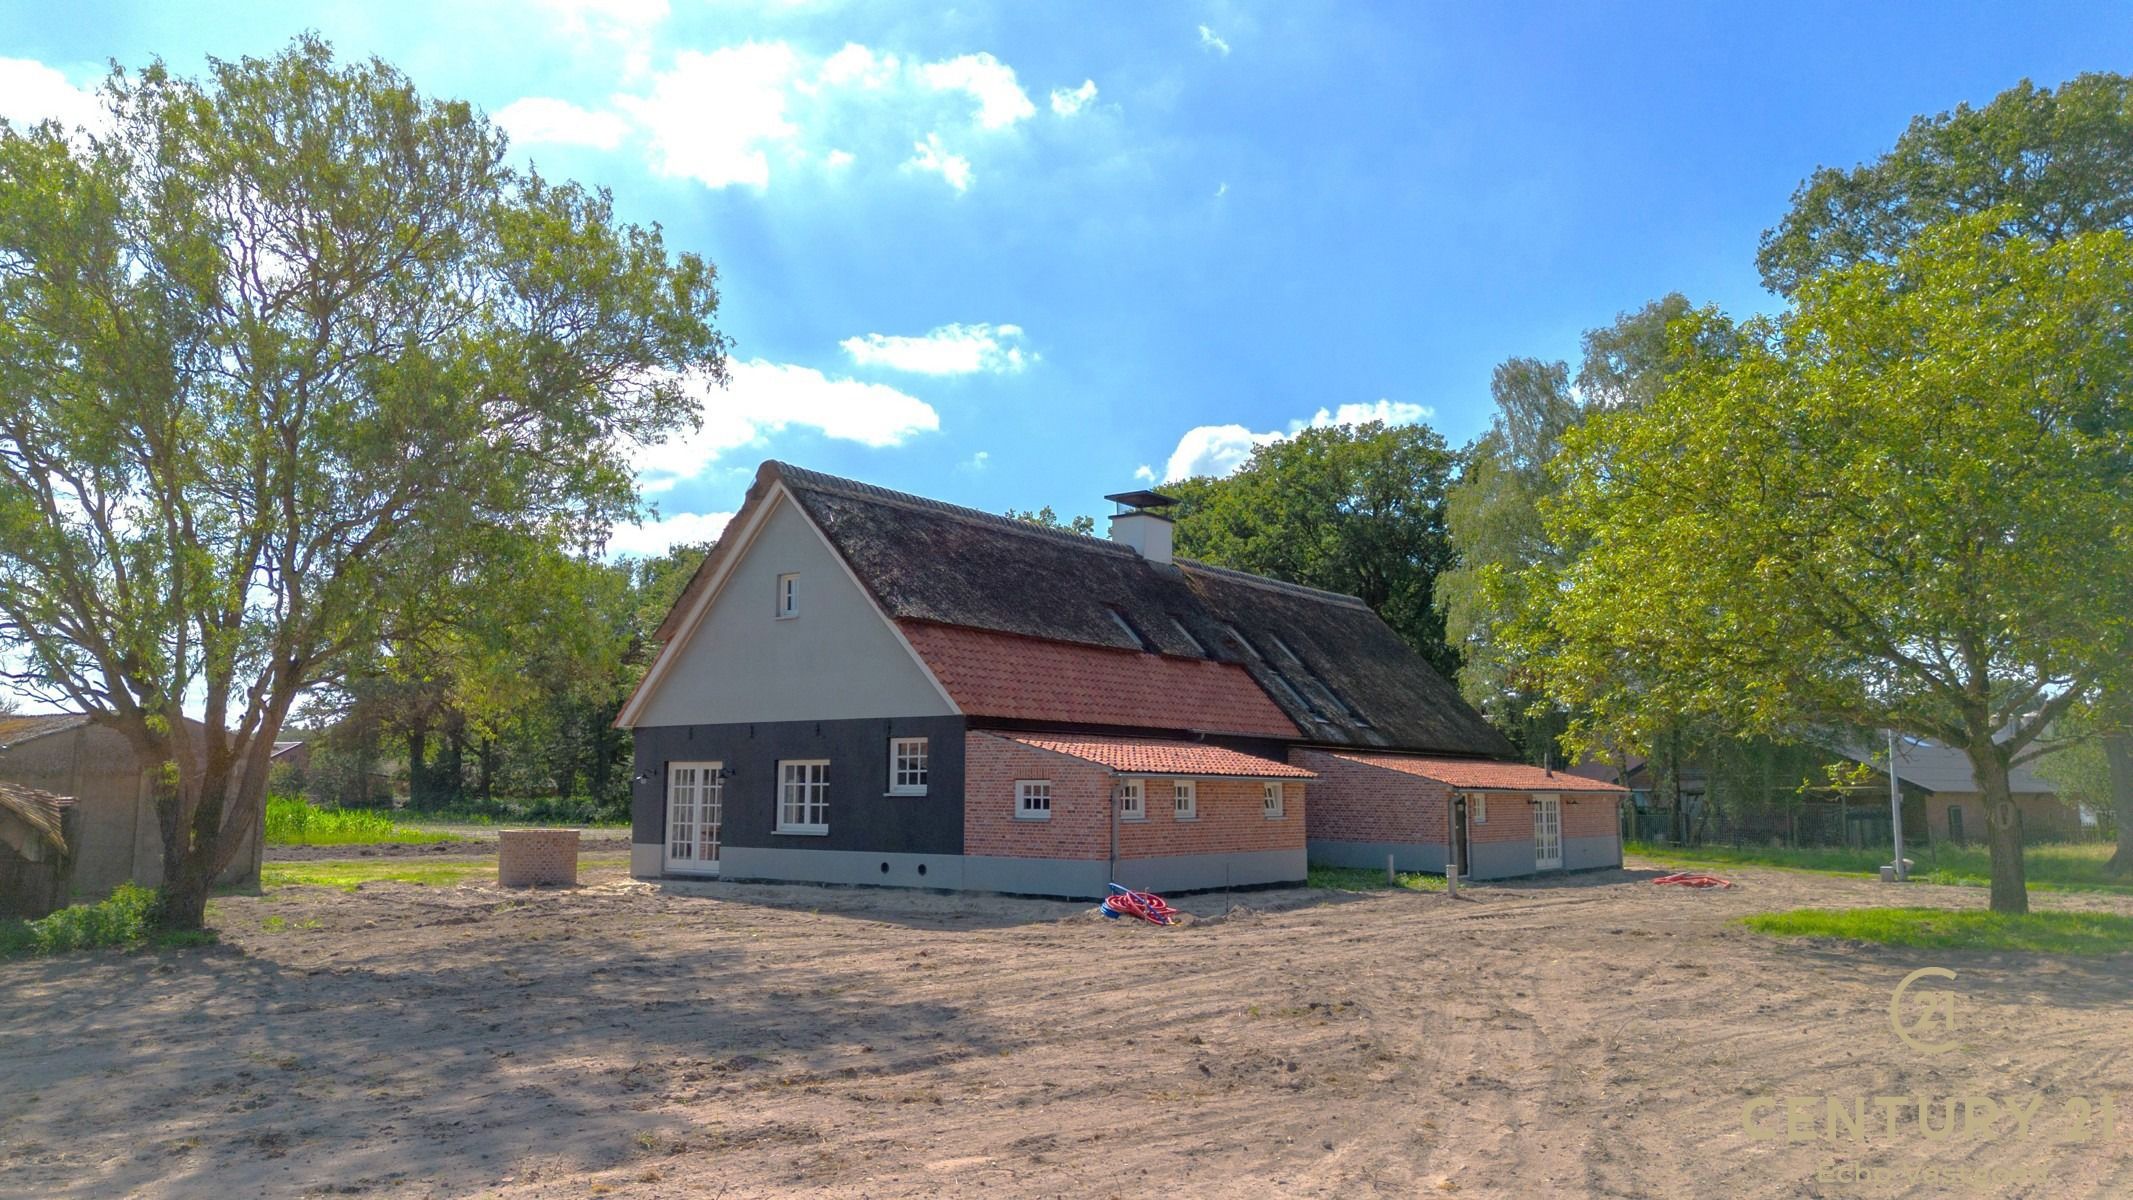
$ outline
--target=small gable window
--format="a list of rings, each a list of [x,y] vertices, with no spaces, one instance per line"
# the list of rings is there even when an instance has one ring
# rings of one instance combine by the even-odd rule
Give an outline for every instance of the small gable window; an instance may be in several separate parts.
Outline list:
[[[781,619],[797,618],[798,613],[797,584],[798,573],[785,573],[777,576],[776,595],[776,618]]]
[[[1117,796],[1121,820],[1146,820],[1145,795],[1145,783],[1141,780],[1122,780],[1117,787]]]
[[[928,739],[920,737],[890,739],[889,793],[893,795],[926,795],[928,788],[928,764],[929,754]]]
[[[1283,785],[1278,782],[1265,782],[1263,786],[1263,814],[1267,819],[1281,818],[1284,814],[1284,802]]]
[[[1017,780],[1016,785],[1016,814],[1017,819],[1048,820],[1052,809],[1052,786],[1050,780]]]
[[[1192,820],[1197,818],[1196,791],[1196,781],[1188,780],[1179,780],[1173,782],[1173,793],[1174,815],[1176,820]]]

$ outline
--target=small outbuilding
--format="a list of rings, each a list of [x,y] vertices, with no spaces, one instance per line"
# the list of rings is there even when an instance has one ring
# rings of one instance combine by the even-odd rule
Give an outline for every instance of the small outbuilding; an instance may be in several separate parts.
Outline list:
[[[155,888],[162,880],[163,850],[154,789],[156,765],[141,763],[123,733],[81,713],[0,716],[0,781],[72,800],[73,826],[66,838],[71,864],[70,899],[99,900],[124,882]],[[245,887],[258,886],[263,840],[263,814],[217,884]]]
[[[0,780],[0,918],[35,919],[68,904],[72,862],[69,833],[74,820],[73,801],[50,793]]]

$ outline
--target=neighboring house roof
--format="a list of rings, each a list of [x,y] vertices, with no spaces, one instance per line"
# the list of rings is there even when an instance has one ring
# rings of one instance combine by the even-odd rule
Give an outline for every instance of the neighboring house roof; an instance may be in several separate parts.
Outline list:
[[[1196,777],[1237,777],[1255,779],[1316,779],[1316,773],[1273,759],[1202,743],[1161,740],[1038,734],[996,734],[1004,739],[1090,762],[1125,775],[1174,775]]]
[[[1982,791],[1965,752],[1934,740],[1899,736],[1897,740],[1895,772],[1900,780],[1930,793],[1977,793]],[[2009,786],[2012,793],[2053,793],[2055,786],[2037,774],[2029,764],[2018,764],[2009,770]],[[1877,741],[1869,746],[1847,744],[1837,747],[1837,753],[1880,771],[1886,767],[1886,741]]]
[[[779,484],[799,503],[887,616],[907,629],[920,622],[1132,653],[1145,671],[1166,671],[1158,662],[1214,663],[1241,669],[1308,741],[1480,755],[1510,755],[1512,746],[1359,599],[1181,560],[1171,565],[1149,562],[1127,546],[772,462],[765,462],[732,529]],[[659,632],[671,640],[728,549],[727,538],[711,552]],[[1171,715],[1160,727],[1196,727]]]
[[[0,715],[0,751],[30,740],[80,727],[89,723],[91,718],[82,714],[61,713],[32,715]]]
[[[280,758],[301,749],[305,744],[302,740],[294,741],[279,741],[275,742],[270,758]]]
[[[1429,779],[1457,789],[1491,791],[1621,793],[1625,788],[1562,771],[1550,771],[1526,764],[1426,757],[1422,756],[1361,753],[1340,751],[1332,752],[1337,758]]]
[[[1294,738],[1299,730],[1237,664],[1164,657],[907,620],[898,624],[909,642],[965,715],[1091,725],[1127,726]]]
[[[68,853],[63,832],[64,812],[74,801],[37,789],[0,779],[0,809],[17,816],[31,827],[41,838],[62,855]]]

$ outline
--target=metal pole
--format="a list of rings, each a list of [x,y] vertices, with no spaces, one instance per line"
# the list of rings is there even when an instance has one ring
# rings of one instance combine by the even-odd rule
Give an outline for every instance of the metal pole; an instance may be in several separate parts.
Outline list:
[[[1891,727],[1887,732],[1888,756],[1888,772],[1889,776],[1895,875],[1898,882],[1908,881],[1904,860],[1904,842],[1901,791],[1896,769],[1896,733]]]

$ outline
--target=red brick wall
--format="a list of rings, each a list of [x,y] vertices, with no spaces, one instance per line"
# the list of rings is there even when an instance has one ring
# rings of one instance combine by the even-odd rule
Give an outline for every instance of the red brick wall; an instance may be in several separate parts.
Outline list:
[[[1472,804],[1470,800],[1469,843],[1485,843],[1532,842],[1534,834],[1532,805],[1525,793],[1486,792],[1486,821],[1478,824],[1472,820]],[[1568,808],[1567,804],[1564,808],[1566,826]]]
[[[1564,793],[1561,797],[1561,814],[1562,834],[1564,838],[1579,838],[1618,837],[1620,830],[1618,810],[1619,798],[1615,793],[1591,794]]]
[[[1449,789],[1435,781],[1343,759],[1324,751],[1298,750],[1291,753],[1292,764],[1315,772],[1321,777],[1312,784],[1308,834],[1313,840],[1428,843],[1442,845],[1447,842]]]
[[[1013,857],[1103,859],[1109,857],[1111,798],[1117,777],[1105,768],[974,730],[966,736],[964,840],[965,854]],[[1197,780],[1197,820],[1176,820],[1170,779],[1152,778],[1146,781],[1145,821],[1119,821],[1119,858],[1131,858],[1303,848],[1308,818],[1304,781],[1284,783],[1284,818],[1263,817],[1261,782],[1231,779]],[[1015,818],[1015,782],[1028,779],[1049,779],[1052,784],[1052,817],[1042,821]]]

